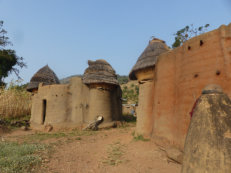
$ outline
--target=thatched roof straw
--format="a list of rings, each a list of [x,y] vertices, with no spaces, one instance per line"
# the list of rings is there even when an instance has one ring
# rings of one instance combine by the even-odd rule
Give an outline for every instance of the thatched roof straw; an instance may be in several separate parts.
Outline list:
[[[45,85],[58,84],[60,83],[58,78],[54,72],[50,69],[48,65],[45,66],[37,71],[31,79],[29,85],[27,87],[27,91],[31,91],[30,92],[35,89],[38,89],[39,83],[43,83]]]
[[[115,85],[119,85],[118,83],[117,76],[114,69],[113,69],[109,63],[102,59],[94,61],[89,60],[88,63],[89,67],[85,70],[83,77],[83,83],[88,84],[102,84],[100,83]]]
[[[137,80],[136,75],[135,77],[135,72],[151,67],[154,67],[157,60],[157,57],[161,54],[169,50],[168,46],[165,43],[165,42],[156,38],[152,39],[154,40],[149,41],[149,43],[148,45],[138,59],[136,63],[133,67],[129,75],[129,78],[132,80]]]

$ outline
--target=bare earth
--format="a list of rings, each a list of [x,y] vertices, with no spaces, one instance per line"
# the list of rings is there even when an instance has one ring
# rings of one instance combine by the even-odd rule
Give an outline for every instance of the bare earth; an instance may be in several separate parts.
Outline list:
[[[66,173],[136,173],[180,173],[181,165],[168,161],[168,160],[164,152],[152,141],[135,140],[132,134],[136,127],[127,127],[125,128],[118,128],[106,130],[101,130],[91,135],[84,135],[79,137],[75,136],[56,139],[49,139],[44,142],[49,143],[54,143],[52,152],[49,157],[43,162],[42,167],[39,172]],[[13,139],[15,135],[18,139],[27,133],[32,133],[32,131],[27,132],[20,130],[22,131],[15,132],[4,137],[7,138]]]

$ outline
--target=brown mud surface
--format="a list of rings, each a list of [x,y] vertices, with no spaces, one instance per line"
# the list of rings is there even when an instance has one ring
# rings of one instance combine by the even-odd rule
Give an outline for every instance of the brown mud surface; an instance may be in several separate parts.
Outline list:
[[[154,141],[148,141],[141,139],[134,139],[133,134],[136,127],[133,126],[122,128],[117,128],[99,131],[83,135],[69,135],[59,138],[49,138],[39,142],[52,145],[52,151],[47,153],[47,155],[42,163],[41,167],[37,172],[66,173],[138,173],[179,173],[181,169],[181,165],[176,163],[170,162],[167,158],[165,153],[156,145]],[[23,141],[28,136],[34,133],[32,130],[28,131],[23,131],[20,129],[9,134],[3,135],[1,139],[8,140],[12,140]]]

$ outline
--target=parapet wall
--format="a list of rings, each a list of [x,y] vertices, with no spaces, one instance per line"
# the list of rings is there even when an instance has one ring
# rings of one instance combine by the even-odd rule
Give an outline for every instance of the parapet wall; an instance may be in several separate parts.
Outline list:
[[[200,95],[203,88],[209,84],[218,84],[223,88],[224,92],[231,96],[231,24],[227,26],[222,26],[216,30],[200,35],[189,40],[180,47],[160,55],[156,64],[154,84],[155,85],[154,89],[153,128],[153,136],[167,139],[171,143],[183,148],[185,139],[190,121],[190,113],[195,102]]]

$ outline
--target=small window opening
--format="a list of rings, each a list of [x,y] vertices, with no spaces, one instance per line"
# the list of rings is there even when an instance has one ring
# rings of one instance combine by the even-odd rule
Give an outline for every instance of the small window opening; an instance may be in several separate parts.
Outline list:
[[[202,39],[201,41],[200,39],[200,46],[202,46],[204,44]]]
[[[188,46],[188,50],[191,50],[191,48],[192,47]]]
[[[42,124],[44,124],[46,116],[47,100],[44,99],[43,102],[43,107],[42,120]]]
[[[220,75],[220,71],[218,69],[216,72],[217,77],[218,76]]]
[[[196,74],[195,73],[194,78],[197,78],[198,76],[198,74]]]

